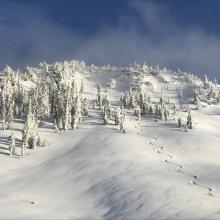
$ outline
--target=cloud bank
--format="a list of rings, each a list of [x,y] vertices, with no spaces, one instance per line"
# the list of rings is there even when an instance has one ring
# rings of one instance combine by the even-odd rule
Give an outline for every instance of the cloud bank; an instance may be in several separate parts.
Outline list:
[[[131,1],[129,7],[135,12],[131,17],[121,16],[116,27],[109,26],[102,24],[96,32],[88,36],[84,36],[80,33],[72,28],[65,27],[48,19],[45,11],[39,8],[29,6],[19,5],[13,6],[7,16],[3,12],[4,8],[0,8],[0,66],[2,67],[7,64],[17,67],[22,67],[26,65],[35,65],[44,60],[48,62],[60,61],[74,59],[82,59],[89,63],[101,64],[126,65],[132,62],[136,61],[140,63],[146,62],[147,64],[164,66],[175,69],[179,68],[202,75],[206,72],[212,79],[216,76],[220,80],[219,68],[220,46],[220,39],[207,33],[203,30],[178,27],[168,8],[156,5],[151,2]]]

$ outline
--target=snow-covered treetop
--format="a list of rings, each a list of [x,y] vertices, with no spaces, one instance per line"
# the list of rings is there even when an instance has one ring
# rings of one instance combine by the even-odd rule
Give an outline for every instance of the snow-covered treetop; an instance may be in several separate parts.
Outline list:
[[[102,72],[114,71],[130,73],[135,74],[146,74],[155,75],[162,74],[160,75],[172,74],[176,75],[182,78],[184,78],[188,81],[198,80],[203,81],[194,74],[185,72],[179,69],[179,68],[175,71],[169,69],[165,67],[161,69],[158,64],[156,67],[151,66],[144,63],[142,65],[137,63],[136,61],[133,63],[123,67],[107,65],[103,66],[99,66],[92,64],[86,64],[84,61],[72,60],[71,61],[57,62],[50,64],[45,62],[41,62],[37,67],[33,67],[27,66],[23,71],[17,70],[16,73],[21,76],[27,79],[32,79],[38,77],[53,76],[57,78],[57,79],[61,79],[66,81],[70,80],[71,82],[71,78],[77,73],[84,74]],[[0,77],[8,75],[16,75],[14,70],[8,65],[0,72]],[[207,81],[207,77],[205,77],[205,81]]]

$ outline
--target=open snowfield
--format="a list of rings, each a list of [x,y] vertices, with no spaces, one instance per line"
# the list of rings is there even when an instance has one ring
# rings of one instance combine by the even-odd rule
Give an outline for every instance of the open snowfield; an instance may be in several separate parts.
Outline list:
[[[108,90],[108,97],[113,104],[118,102],[122,94],[137,80],[135,75],[113,71],[111,72],[93,73],[79,76],[84,78],[85,88],[85,94],[91,103],[88,116],[84,117],[77,130],[68,130],[62,134],[55,131],[51,123],[44,123],[39,129],[39,135],[48,137],[50,147],[34,150],[28,150],[28,156],[21,159],[17,156],[9,157],[7,140],[10,130],[0,130],[0,219],[169,219],[220,219],[220,176],[219,172],[220,164],[220,105],[203,105],[200,110],[193,110],[194,105],[190,106],[195,128],[187,132],[182,128],[177,127],[177,118],[180,114],[185,119],[188,113],[180,110],[175,115],[171,114],[167,122],[163,121],[156,122],[151,118],[144,117],[139,121],[129,110],[126,119],[126,134],[122,133],[112,120],[109,125],[104,125],[99,108],[92,109],[92,102],[96,97],[97,90],[96,86],[98,82],[104,85],[111,79],[115,79],[116,87]],[[177,87],[181,86],[183,95],[183,101],[188,104],[192,96],[192,91],[197,85],[189,84],[174,75],[168,74],[164,76],[143,76],[143,84],[147,93],[151,96],[153,101],[159,99],[162,89],[165,100],[169,97],[171,103],[180,103]],[[22,120],[15,120],[14,126],[17,145],[19,146],[23,124]],[[20,148],[18,147],[16,152],[20,152]]]

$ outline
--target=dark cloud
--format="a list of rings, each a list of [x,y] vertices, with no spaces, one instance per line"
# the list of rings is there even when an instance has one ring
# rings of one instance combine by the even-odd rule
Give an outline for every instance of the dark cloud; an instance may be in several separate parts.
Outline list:
[[[119,19],[118,24],[114,27],[103,24],[99,28],[95,33],[88,36],[83,35],[72,28],[65,27],[48,19],[46,11],[35,7],[20,5],[16,4],[16,7],[11,7],[9,13],[3,13],[2,8],[0,10],[0,46],[0,63],[2,68],[6,63],[15,67],[23,66],[30,64],[36,65],[43,60],[50,62],[74,59],[83,59],[88,63],[103,64],[124,65],[136,61],[141,63],[146,62],[147,64],[154,65],[166,66],[170,68],[175,68],[179,67],[184,70],[201,74],[207,73],[212,79],[215,76],[220,79],[218,58],[220,57],[220,39],[210,35],[201,30],[193,30],[186,27],[182,28],[178,26],[170,13],[169,8],[162,6],[158,6],[150,2],[132,1],[130,6],[137,16],[129,17],[121,15]]]

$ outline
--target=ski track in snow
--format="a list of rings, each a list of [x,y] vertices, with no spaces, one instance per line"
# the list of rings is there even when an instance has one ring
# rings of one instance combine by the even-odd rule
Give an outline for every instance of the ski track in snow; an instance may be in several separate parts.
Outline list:
[[[193,174],[188,172],[184,170],[183,165],[182,165],[178,163],[171,162],[170,159],[174,159],[174,156],[171,155],[163,152],[165,148],[164,146],[156,144],[153,142],[160,140],[156,137],[153,137],[148,143],[153,146],[157,147],[157,149],[155,151],[156,153],[161,154],[166,156],[166,157],[162,159],[162,163],[163,162],[176,166],[176,167],[174,170],[177,172],[188,175],[188,176],[192,177],[192,179],[189,183],[203,188],[207,189],[207,191],[206,195],[217,198],[220,198],[220,197],[215,195],[213,192],[214,191],[211,187],[204,185],[201,184],[198,175]],[[143,134],[139,133],[139,132],[143,132],[143,129],[139,129],[139,131],[135,133],[146,138]],[[136,126],[135,126],[136,129],[138,127]],[[139,124],[138,126],[139,128]]]

